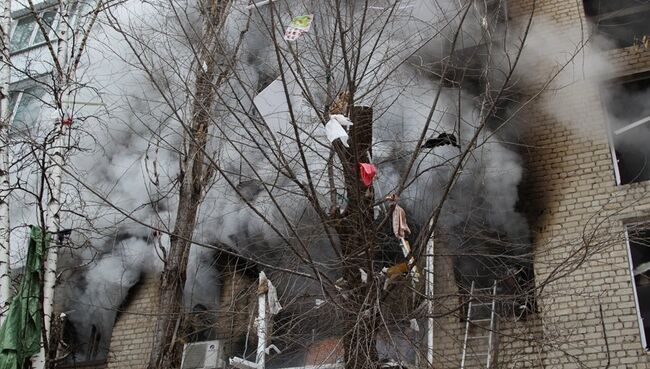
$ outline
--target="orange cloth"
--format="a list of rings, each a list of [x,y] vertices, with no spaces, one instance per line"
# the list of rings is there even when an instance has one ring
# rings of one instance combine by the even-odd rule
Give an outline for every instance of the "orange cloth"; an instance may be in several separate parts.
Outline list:
[[[400,263],[395,265],[388,268],[386,272],[387,276],[390,278],[392,278],[401,274],[407,273],[408,271],[408,264],[406,263]]]
[[[365,163],[360,163],[359,166],[360,176],[365,186],[368,187],[372,184],[373,178],[375,177],[376,173],[376,168],[373,164]]]

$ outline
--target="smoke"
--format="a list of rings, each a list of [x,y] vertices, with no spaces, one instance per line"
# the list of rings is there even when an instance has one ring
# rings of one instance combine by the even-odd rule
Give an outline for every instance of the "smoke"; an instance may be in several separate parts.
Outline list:
[[[105,106],[82,109],[70,140],[76,148],[69,156],[64,191],[65,227],[81,231],[71,241],[78,248],[62,256],[62,269],[69,269],[57,291],[57,304],[62,311],[69,311],[78,344],[87,343],[94,328],[101,336],[101,356],[105,351],[118,310],[143,273],[161,271],[161,257],[170,241],[146,225],[168,232],[172,231],[177,207],[177,183],[185,133],[181,123],[191,120],[193,49],[200,40],[200,18],[193,2],[173,4],[176,8],[130,3],[114,9],[109,17],[102,19],[83,59],[83,87],[76,97],[83,101],[101,101]],[[315,269],[331,280],[338,278],[340,263],[331,244],[339,241],[323,223],[303,190],[310,180],[317,192],[313,199],[323,209],[331,209],[327,165],[330,149],[319,113],[346,87],[347,76],[340,38],[335,36],[333,9],[318,1],[292,1],[290,6],[279,1],[273,19],[269,7],[254,10],[250,26],[245,21],[247,13],[238,5],[227,22],[222,48],[232,50],[242,29],[249,26],[240,57],[229,79],[219,88],[208,152],[222,170],[208,181],[194,236],[197,242],[227,246],[244,256],[272,266],[266,273],[277,287],[284,307],[298,311],[324,297],[320,283],[280,271],[285,270],[314,274]],[[414,1],[402,2],[394,9],[373,9],[372,22],[366,24],[368,35],[360,51],[356,104],[373,106],[373,161],[379,169],[374,184],[378,199],[393,192],[405,176],[408,184],[400,199],[415,230],[423,226],[434,207],[438,205],[461,157],[459,148],[448,146],[421,150],[409,172],[407,165],[426,126],[426,139],[442,133],[453,133],[464,150],[478,131],[478,139],[444,205],[438,228],[448,235],[452,249],[461,250],[479,239],[506,240],[509,254],[525,254],[530,247],[527,222],[517,210],[518,189],[523,173],[521,157],[483,125],[482,97],[458,88],[441,87],[435,75],[463,14],[455,1]],[[215,251],[192,246],[184,296],[186,310],[201,305],[211,310],[217,307],[219,271],[214,267]],[[291,15],[314,13],[314,28],[298,41],[299,52],[279,61],[266,28],[271,19],[287,24]],[[283,71],[295,114],[290,115],[281,81],[273,83],[278,93],[268,95],[274,111],[265,113],[252,99]],[[475,25],[482,18],[473,11],[461,33],[470,46],[481,41],[484,27]],[[352,11],[351,34],[358,34],[362,23],[361,2],[342,11]],[[335,162],[335,183],[339,189],[338,205],[345,206],[340,163]],[[320,40],[331,40],[331,63],[322,59]],[[430,120],[426,120],[440,89],[440,95]],[[88,355],[86,346],[81,346],[78,355]],[[280,46],[285,52],[289,45],[281,41]],[[151,68],[143,71],[140,62]]]

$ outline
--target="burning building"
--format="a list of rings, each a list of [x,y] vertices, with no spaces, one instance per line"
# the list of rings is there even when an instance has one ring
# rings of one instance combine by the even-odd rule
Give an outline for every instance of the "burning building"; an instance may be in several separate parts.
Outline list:
[[[266,318],[266,367],[345,366],[352,350],[341,322],[350,319],[349,306],[363,306],[352,315],[381,317],[381,324],[365,332],[375,337],[368,354],[383,367],[646,367],[646,316],[650,316],[645,249],[649,232],[646,154],[650,137],[650,58],[647,1],[535,1],[407,1],[345,2],[343,16],[315,1],[280,0],[257,4],[234,1],[220,53],[242,55],[216,93],[211,134],[204,151],[211,153],[196,225],[183,294],[182,316],[174,333],[175,344],[185,344],[183,368],[226,367],[231,357],[258,362],[259,298],[271,292],[258,286],[259,273],[264,271],[275,287],[282,310]],[[175,195],[186,137],[182,118],[192,119],[193,86],[181,78],[197,68],[192,47],[201,46],[200,10],[190,5],[174,18],[175,1],[167,7],[125,5],[100,20],[101,35],[81,62],[96,86],[81,93],[85,100],[100,99],[107,109],[86,113],[88,124],[70,136],[80,154],[70,156],[68,199],[72,234],[61,256],[55,308],[68,317],[60,326],[58,368],[145,368],[152,350],[160,304],[159,285],[179,204]],[[31,12],[18,13],[12,37],[15,59],[37,60],[42,41]],[[333,20],[351,17],[350,33],[364,29],[366,13],[373,36],[357,49],[357,71],[344,70],[346,56]],[[14,84],[14,122],[28,124],[39,119],[29,107],[44,96],[31,79]],[[350,182],[345,160],[370,166],[363,188]],[[362,233],[372,223],[372,251],[349,250],[352,239]],[[397,203],[404,211],[409,231],[390,229]],[[372,206],[350,226],[348,209],[364,201]],[[376,285],[377,308],[353,301]],[[37,9],[42,19],[54,25],[58,16],[44,4]],[[342,64],[323,62],[321,40],[332,41],[330,58]],[[226,70],[228,61],[200,66],[199,71]],[[37,223],[32,215],[18,211],[18,220]],[[160,28],[184,38],[161,38]],[[357,73],[363,76],[356,85],[344,82]]]

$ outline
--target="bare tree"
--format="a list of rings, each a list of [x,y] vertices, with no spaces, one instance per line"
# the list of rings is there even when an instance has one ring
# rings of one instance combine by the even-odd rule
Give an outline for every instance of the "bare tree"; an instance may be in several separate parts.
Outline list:
[[[65,172],[87,195],[119,214],[119,220],[155,236],[145,239],[163,263],[154,342],[148,368],[178,368],[181,344],[190,336],[187,286],[195,276],[187,270],[192,248],[237,255],[264,270],[278,287],[284,311],[277,317],[270,340],[281,340],[288,349],[277,359],[289,361],[291,352],[305,353],[304,343],[310,336],[341,338],[346,369],[377,368],[384,359],[406,359],[406,350],[421,353],[426,345],[414,327],[432,314],[424,303],[433,299],[422,287],[428,244],[434,237],[448,245],[464,300],[435,316],[454,315],[469,302],[466,291],[474,284],[499,285],[504,303],[533,312],[532,254],[527,222],[517,206],[521,167],[517,153],[507,143],[508,133],[522,108],[548,87],[548,82],[530,98],[515,101],[514,85],[533,14],[519,29],[514,45],[502,35],[509,29],[498,21],[501,10],[484,1],[384,2],[374,5],[357,1],[276,1],[251,5],[219,0],[193,2],[169,1],[150,4],[155,19],[140,19],[132,8],[132,19],[112,11],[107,22],[128,47],[124,62],[149,85],[151,95],[141,97],[143,107],[134,103],[130,127],[148,141],[145,157],[164,150],[172,161],[147,161],[145,172],[151,185],[140,204],[120,204],[100,187],[69,169]],[[595,248],[587,241],[551,278],[560,278],[578,265]],[[406,212],[410,230],[400,227],[400,208]],[[160,239],[161,233],[169,236],[168,246]],[[537,281],[540,288],[549,281]]]

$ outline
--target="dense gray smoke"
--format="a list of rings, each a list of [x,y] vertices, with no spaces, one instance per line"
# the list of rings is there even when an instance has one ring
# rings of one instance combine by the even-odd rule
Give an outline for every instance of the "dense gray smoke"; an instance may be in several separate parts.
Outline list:
[[[59,309],[70,313],[80,358],[94,355],[84,346],[94,332],[100,332],[100,356],[105,355],[116,314],[131,289],[145,272],[161,270],[161,257],[170,241],[160,234],[173,230],[176,207],[178,165],[185,135],[181,123],[191,119],[192,71],[195,67],[191,47],[200,42],[200,18],[192,2],[174,5],[185,12],[181,19],[172,16],[172,10],[144,4],[128,4],[114,10],[110,19],[103,19],[83,63],[86,69],[82,75],[93,88],[79,93],[86,100],[101,100],[106,106],[85,113],[92,117],[80,123],[71,140],[78,148],[70,159],[66,188],[65,208],[85,216],[64,217],[65,226],[80,231],[72,240],[79,249],[63,257],[62,267],[70,270],[56,292]],[[313,274],[315,268],[333,281],[338,277],[339,262],[329,239],[316,211],[300,189],[311,177],[321,209],[346,205],[339,162],[335,163],[336,204],[330,203],[327,166],[330,149],[323,126],[323,107],[330,105],[337,94],[347,88],[341,43],[335,33],[333,9],[320,1],[277,1],[272,17],[269,6],[252,11],[249,25],[243,1],[234,7],[226,25],[223,47],[232,52],[241,32],[247,28],[241,54],[228,81],[219,87],[208,152],[220,169],[209,182],[197,223],[195,241],[222,246],[271,266]],[[454,87],[441,87],[436,76],[464,13],[455,1],[377,1],[368,12],[372,13],[360,57],[355,104],[372,106],[374,118],[372,159],[379,169],[374,186],[378,198],[394,193],[404,176],[408,185],[400,198],[414,230],[420,228],[441,199],[462,151],[466,149],[478,129],[482,129],[443,209],[438,228],[448,236],[451,249],[462,250],[478,240],[507,240],[513,254],[525,254],[529,247],[527,221],[517,212],[518,186],[523,174],[521,159],[489,130],[481,127],[485,107],[480,105],[481,97]],[[219,271],[214,267],[215,251],[193,246],[191,254],[184,302],[188,311],[199,305],[210,310],[217,307]],[[271,269],[267,272],[287,310],[325,298],[321,286],[313,281]],[[314,14],[313,29],[291,45],[279,39],[279,46],[288,58],[279,62],[266,28],[300,14]],[[482,9],[473,9],[460,32],[468,47],[481,43],[488,25]],[[420,151],[410,172],[406,167],[424,130],[426,139],[452,133],[460,146],[447,145]],[[364,2],[354,2],[344,10],[350,13],[352,30],[359,33]],[[332,40],[332,63],[323,63],[319,40]],[[284,72],[294,116],[290,116],[282,82],[275,79]],[[302,161],[293,126],[297,126],[307,168]],[[296,60],[286,49],[299,47]],[[119,33],[111,24],[123,26]],[[142,61],[150,70],[139,67]]]

